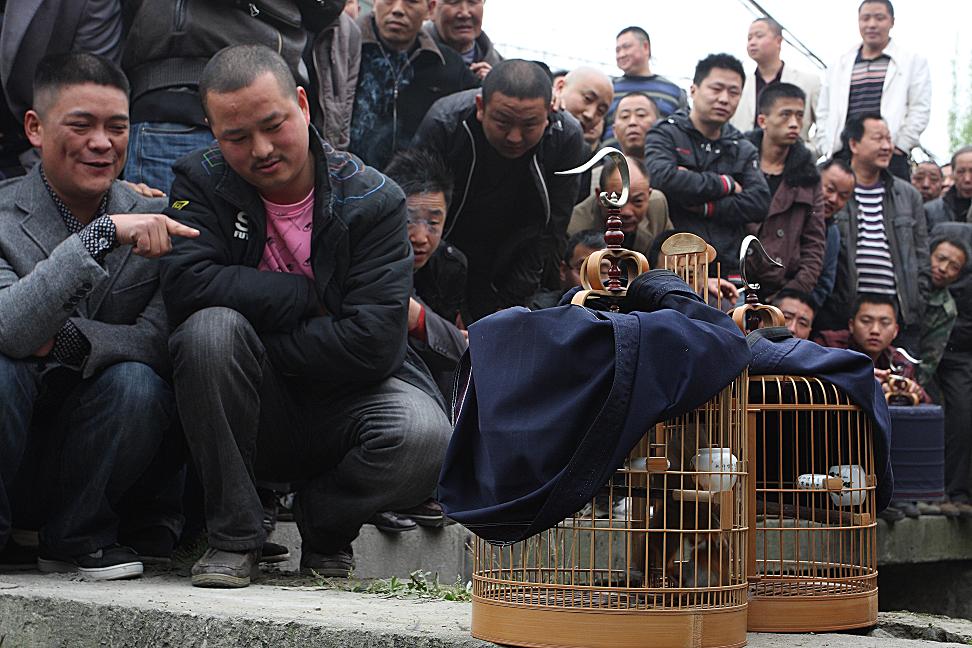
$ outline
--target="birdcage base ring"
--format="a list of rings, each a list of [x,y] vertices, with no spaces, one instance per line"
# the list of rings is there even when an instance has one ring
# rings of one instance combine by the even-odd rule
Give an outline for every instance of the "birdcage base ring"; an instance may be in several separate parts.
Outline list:
[[[737,648],[746,645],[747,605],[703,611],[695,610],[582,610],[548,609],[508,605],[474,596],[472,607],[472,635],[480,639],[506,645],[530,648]]]
[[[752,632],[786,633],[825,632],[864,628],[876,625],[878,617],[878,591],[876,587],[871,590],[851,595],[844,594],[831,596],[754,597],[749,600],[748,630]]]

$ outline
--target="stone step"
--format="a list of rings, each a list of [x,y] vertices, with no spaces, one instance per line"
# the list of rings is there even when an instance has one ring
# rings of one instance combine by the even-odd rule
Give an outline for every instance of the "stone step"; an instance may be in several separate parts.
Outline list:
[[[62,574],[0,574],[0,646],[59,648],[143,647],[234,648],[239,646],[272,648],[496,648],[491,644],[470,637],[470,603],[420,599],[398,599],[311,587],[286,587],[256,584],[242,590],[194,589],[186,577],[149,573],[145,577],[129,581],[90,583]],[[969,623],[936,617],[880,614],[879,628],[868,636],[849,634],[790,635],[748,634],[750,648],[912,648],[919,645],[964,646],[972,636]],[[655,645],[649,636],[644,646]]]
[[[389,578],[393,576],[406,579],[415,570],[427,571],[437,575],[441,584],[452,584],[459,578],[464,584],[472,579],[472,555],[468,548],[471,533],[459,524],[452,524],[441,528],[418,527],[414,530],[394,534],[384,533],[371,525],[364,525],[359,536],[352,544],[356,564],[354,576],[361,579]],[[290,560],[278,566],[283,571],[298,571],[300,558],[300,535],[294,522],[279,522],[270,540],[290,547]]]

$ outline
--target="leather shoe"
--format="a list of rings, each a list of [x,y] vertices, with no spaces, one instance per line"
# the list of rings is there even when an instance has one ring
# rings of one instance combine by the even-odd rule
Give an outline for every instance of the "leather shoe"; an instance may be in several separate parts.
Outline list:
[[[373,525],[380,531],[387,533],[399,533],[413,530],[417,528],[416,522],[411,519],[392,512],[377,512],[369,519],[367,523]]]
[[[300,572],[305,575],[315,575],[332,578],[348,578],[354,568],[355,564],[351,545],[348,545],[334,553],[327,554],[317,552],[309,548],[302,548]]]
[[[419,526],[435,528],[442,527],[455,522],[446,517],[440,503],[436,500],[431,498],[416,506],[396,512],[400,516],[406,516],[415,521]]]
[[[290,553],[288,547],[274,542],[266,541],[263,546],[259,562],[266,564],[285,562],[290,559]]]
[[[258,570],[257,566],[260,556],[260,549],[255,549],[241,552],[220,550],[210,547],[194,564],[191,571],[191,581],[193,586],[202,587],[227,588],[239,588],[246,587],[251,583],[251,578]]]

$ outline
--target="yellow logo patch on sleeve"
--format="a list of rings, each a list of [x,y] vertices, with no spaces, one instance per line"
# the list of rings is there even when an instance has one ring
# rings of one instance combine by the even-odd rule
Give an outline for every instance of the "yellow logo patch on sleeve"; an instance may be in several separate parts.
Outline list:
[[[190,203],[188,200],[179,200],[172,203],[172,208],[177,210],[181,210]]]

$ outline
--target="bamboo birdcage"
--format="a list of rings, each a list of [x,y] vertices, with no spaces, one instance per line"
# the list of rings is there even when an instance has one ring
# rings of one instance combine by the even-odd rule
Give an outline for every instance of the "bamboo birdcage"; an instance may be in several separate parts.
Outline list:
[[[873,626],[877,622],[876,505],[876,477],[872,424],[866,413],[835,385],[813,376],[750,375],[748,391],[748,428],[754,437],[749,579],[750,587],[748,630],[763,632],[820,632]],[[756,237],[746,237],[739,257],[747,293],[746,305],[733,310],[734,319],[745,334],[767,325],[784,326],[783,314],[774,307],[759,304],[755,296],[759,286],[746,281],[744,261],[751,243],[765,255]]]
[[[751,443],[746,426],[746,382],[743,374],[707,403],[682,416],[651,426],[613,477],[585,507],[552,528],[512,545],[495,546],[477,537],[474,541],[472,635],[507,645],[576,648],[673,647],[734,647],[746,644],[747,566],[749,507],[749,456]],[[574,300],[620,298],[619,263],[633,260],[639,273],[648,267],[642,256],[621,249],[619,208],[626,194],[618,200],[604,202],[611,207],[606,236],[608,250],[590,256],[591,272],[582,267],[585,289]],[[693,248],[675,261],[681,276],[706,277],[708,257]],[[607,285],[601,284],[598,268],[603,257],[612,262]],[[626,170],[621,162],[623,182],[626,186]]]
[[[839,388],[816,377],[790,376],[749,376],[750,427],[755,430],[753,528],[753,561],[750,576],[749,630],[771,632],[819,632],[873,626],[878,620],[875,504],[876,482],[872,423],[866,414]]]

